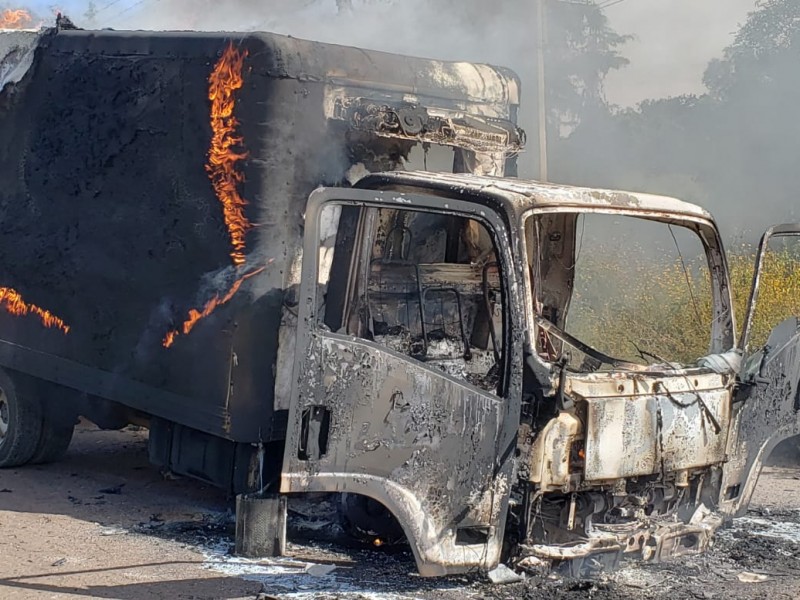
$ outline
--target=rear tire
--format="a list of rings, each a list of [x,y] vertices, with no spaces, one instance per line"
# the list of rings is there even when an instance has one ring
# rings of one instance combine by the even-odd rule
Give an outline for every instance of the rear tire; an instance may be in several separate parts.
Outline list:
[[[44,415],[42,423],[42,428],[40,438],[34,454],[30,460],[30,464],[43,464],[55,462],[61,459],[65,454],[71,442],[74,431],[74,426],[65,426],[61,424],[53,423]]]
[[[29,462],[36,452],[42,433],[42,415],[41,406],[37,399],[31,394],[26,393],[27,387],[23,385],[18,385],[7,372],[0,370],[0,468],[8,468],[20,466]]]

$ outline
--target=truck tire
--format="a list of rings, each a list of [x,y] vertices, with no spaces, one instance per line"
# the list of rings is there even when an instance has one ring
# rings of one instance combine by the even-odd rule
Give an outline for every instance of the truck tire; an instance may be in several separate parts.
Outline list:
[[[35,451],[29,463],[34,464],[43,464],[55,462],[61,459],[66,452],[71,442],[74,431],[74,426],[70,425],[66,425],[51,422],[45,415],[42,421],[42,428],[40,437]]]
[[[29,462],[36,452],[42,433],[42,413],[40,404],[34,396],[24,393],[24,386],[17,386],[12,378],[4,371],[0,369],[0,468],[7,468],[20,466]]]

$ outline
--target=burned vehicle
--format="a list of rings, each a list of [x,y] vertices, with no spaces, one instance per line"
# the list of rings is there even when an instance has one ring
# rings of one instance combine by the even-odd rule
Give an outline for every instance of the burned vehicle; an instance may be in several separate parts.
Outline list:
[[[669,198],[511,180],[525,136],[516,126],[519,81],[507,70],[467,63],[446,63],[308,42],[270,34],[172,33],[50,30],[0,34],[0,430],[0,468],[53,460],[65,452],[78,414],[108,429],[135,423],[149,427],[150,460],[177,473],[197,477],[233,492],[333,492],[375,503],[395,517],[425,577],[492,568],[506,555],[528,563],[613,564],[625,555],[656,559],[704,549],[718,524],[745,509],[764,458],[776,442],[798,431],[797,320],[785,321],[765,344],[736,341],[729,276],[717,226],[704,210]],[[656,273],[615,263],[610,272],[636,277],[618,281],[581,266],[640,234],[643,254],[662,255],[648,230],[660,227],[678,252],[681,279],[705,278],[668,317],[675,324],[688,309],[696,318],[697,353],[688,338],[614,340],[614,324],[651,323],[659,313]],[[629,306],[608,304],[629,319],[602,320],[600,294],[634,286],[645,285]],[[592,245],[594,232],[609,230],[626,218],[617,246]],[[685,249],[693,242],[703,264],[684,263]],[[784,225],[771,238],[791,237],[798,228]]]
[[[514,172],[515,158],[525,139],[515,124],[519,85],[512,72],[486,65],[432,61],[311,42],[272,34],[166,33],[51,29],[0,33],[0,218],[3,227],[0,275],[0,364],[6,372],[1,386],[0,467],[51,460],[65,452],[78,414],[108,429],[135,423],[149,427],[151,461],[177,473],[194,476],[236,493],[257,491],[276,481],[281,466],[291,387],[304,217],[308,195],[319,185],[348,185],[369,172],[418,166],[499,175]]]
[[[625,556],[657,560],[705,550],[716,527],[746,509],[763,461],[779,439],[798,434],[798,319],[785,320],[763,348],[747,353],[747,330],[737,349],[726,259],[713,218],[701,208],[669,198],[487,177],[418,173],[380,173],[361,180],[355,190],[324,189],[311,196],[307,216],[295,376],[281,489],[284,493],[334,491],[369,496],[394,513],[412,546],[421,574],[438,575],[497,565],[505,548],[523,564],[564,564],[577,574],[590,565],[612,566]],[[634,347],[638,358],[614,357],[576,337],[590,275],[580,271],[582,251],[594,259],[599,248],[587,248],[596,217],[629,221],[620,229],[626,241],[639,229],[652,241],[651,227],[664,229],[685,265],[684,251],[692,240],[703,258],[707,298],[691,297],[706,332],[704,355],[682,365],[658,356],[662,346]],[[795,235],[800,228],[788,225],[772,229],[764,239]],[[649,290],[658,274],[653,270],[635,274]],[[600,345],[611,334],[606,327],[595,336]]]

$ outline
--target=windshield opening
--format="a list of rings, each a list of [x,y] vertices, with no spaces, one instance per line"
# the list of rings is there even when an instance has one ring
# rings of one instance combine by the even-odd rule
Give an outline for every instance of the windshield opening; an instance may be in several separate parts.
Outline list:
[[[713,305],[712,282],[705,248],[698,231],[686,223],[673,223],[617,214],[595,213],[534,214],[526,221],[526,236],[535,314],[539,320],[535,342],[537,355],[549,362],[563,361],[569,369],[584,371],[662,364],[673,367],[692,365],[709,352],[711,344]]]

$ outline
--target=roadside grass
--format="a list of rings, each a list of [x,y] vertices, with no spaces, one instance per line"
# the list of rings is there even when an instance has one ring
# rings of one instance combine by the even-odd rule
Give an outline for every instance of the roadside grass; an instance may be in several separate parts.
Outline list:
[[[612,356],[629,360],[653,362],[653,357],[642,358],[640,350],[670,361],[691,364],[709,351],[712,310],[710,278],[707,263],[698,259],[688,262],[653,257],[645,253],[632,251],[625,258],[626,269],[601,264],[601,258],[586,257],[582,276],[578,278],[570,312],[569,330],[577,337]],[[800,315],[800,272],[797,255],[786,249],[767,254],[760,284],[760,291],[754,318],[751,348],[755,349],[765,343],[772,328],[789,316]],[[755,250],[752,246],[741,245],[728,254],[737,338],[741,333],[754,270]]]

